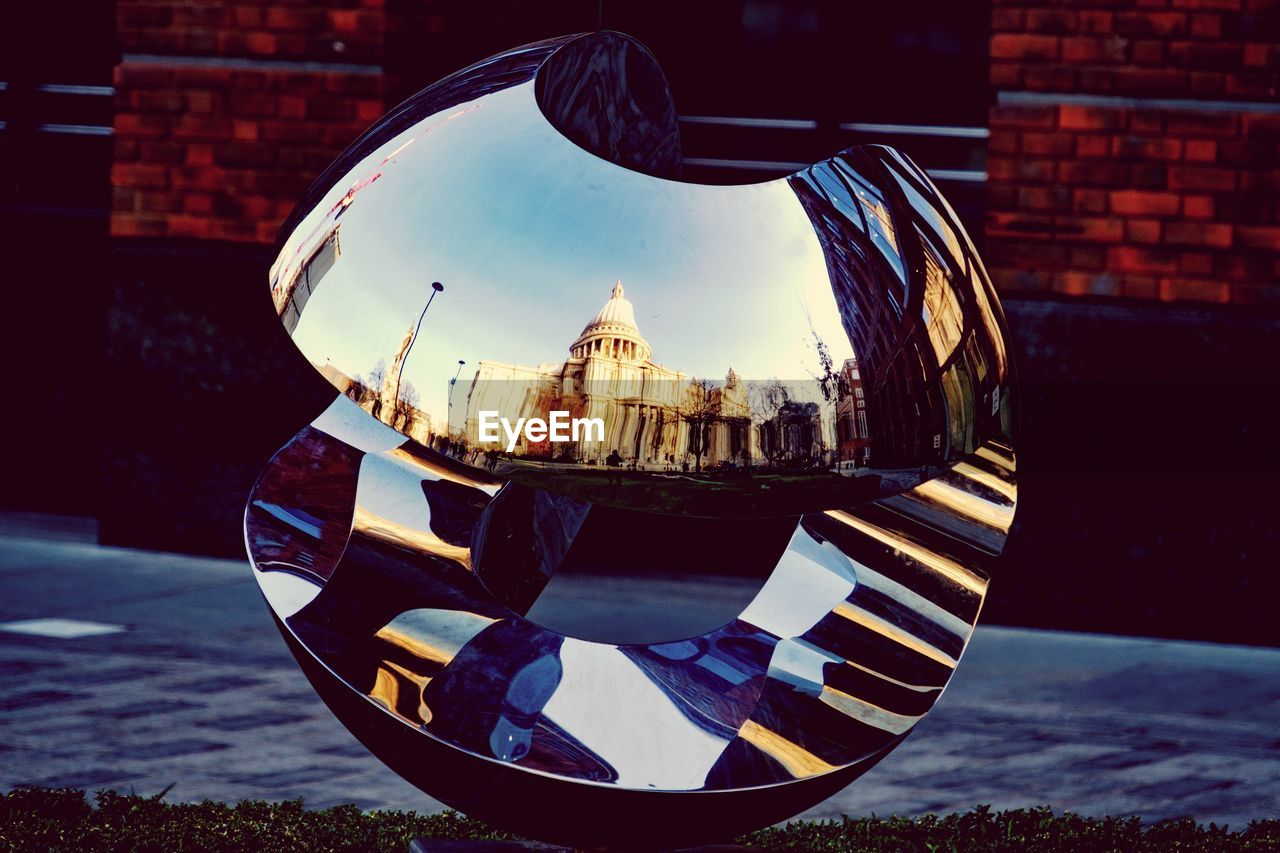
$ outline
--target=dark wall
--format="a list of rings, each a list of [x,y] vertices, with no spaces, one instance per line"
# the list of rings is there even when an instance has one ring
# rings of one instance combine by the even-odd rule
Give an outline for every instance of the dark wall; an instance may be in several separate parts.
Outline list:
[[[244,555],[241,524],[245,498],[264,464],[277,449],[328,404],[334,393],[290,343],[274,313],[266,284],[268,263],[264,249],[192,242],[180,245],[135,242],[116,247],[107,313],[106,398],[101,425],[103,489],[98,512],[103,543],[237,557]]]
[[[1272,611],[1280,586],[1274,505],[1280,481],[1275,422],[1280,389],[1280,315],[1244,309],[1005,298],[1021,378],[1022,430],[1018,443],[1020,500],[1013,530],[984,617],[998,623],[1280,645]]]

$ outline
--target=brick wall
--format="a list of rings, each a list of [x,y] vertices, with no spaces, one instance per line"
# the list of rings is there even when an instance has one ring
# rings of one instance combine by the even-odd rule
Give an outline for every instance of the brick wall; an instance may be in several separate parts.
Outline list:
[[[318,173],[349,143],[385,111],[384,42],[388,25],[384,0],[323,0],[306,5],[279,5],[248,1],[194,4],[180,0],[118,0],[118,37],[123,56],[115,71],[116,105],[111,234],[118,237],[188,237],[266,243],[273,241],[279,224]]]
[[[1280,47],[1280,6],[1273,0],[1062,0],[994,0],[990,75],[997,99],[990,116],[987,261],[993,277],[1002,289],[1215,302],[1280,302]]]

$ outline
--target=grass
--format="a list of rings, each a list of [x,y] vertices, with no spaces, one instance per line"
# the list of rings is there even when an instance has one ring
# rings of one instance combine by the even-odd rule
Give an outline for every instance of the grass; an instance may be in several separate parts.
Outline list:
[[[425,816],[410,812],[381,811],[363,812],[351,805],[313,811],[305,810],[301,801],[278,803],[247,801],[231,806],[222,803],[170,804],[162,799],[99,791],[92,806],[81,790],[21,788],[0,796],[0,850],[151,851],[392,851],[404,853],[410,839],[512,840],[516,837],[453,812]],[[981,806],[967,813],[916,818],[846,818],[841,821],[799,822],[759,831],[739,839],[737,843],[766,850],[793,851],[871,850],[876,851],[1248,851],[1280,850],[1280,820],[1255,821],[1237,832],[1213,824],[1203,827],[1188,819],[1145,825],[1136,817],[1098,819],[1055,814],[1047,807],[999,812]]]

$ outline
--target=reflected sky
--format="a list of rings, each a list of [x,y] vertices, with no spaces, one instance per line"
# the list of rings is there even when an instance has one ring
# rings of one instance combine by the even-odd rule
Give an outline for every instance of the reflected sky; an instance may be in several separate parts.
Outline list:
[[[452,109],[390,140],[347,175],[297,228],[281,252],[280,272],[284,277],[332,227],[332,209],[352,185],[362,184],[339,218],[341,256],[311,296],[293,336],[301,351],[320,368],[330,365],[348,376],[367,375],[380,359],[390,366],[407,330],[415,324],[436,280],[446,288],[432,303],[403,374],[420,394],[419,406],[440,424],[445,417],[449,381],[464,359],[461,395],[480,360],[529,365],[564,362],[569,346],[608,298],[615,279],[622,279],[656,363],[693,375],[720,379],[731,366],[742,376],[802,379],[821,373],[813,333],[823,338],[837,364],[853,354],[839,320],[820,245],[808,218],[785,181],[739,186],[707,186],[662,180],[627,170],[580,149],[550,126],[535,103],[531,82]]]

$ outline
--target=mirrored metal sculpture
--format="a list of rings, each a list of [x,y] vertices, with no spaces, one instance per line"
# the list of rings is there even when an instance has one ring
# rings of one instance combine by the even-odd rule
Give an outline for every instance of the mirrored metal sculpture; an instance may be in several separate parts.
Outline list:
[[[300,352],[340,391],[332,406],[277,454],[254,488],[244,520],[251,564],[285,638],[325,702],[378,757],[423,790],[466,813],[540,838],[581,843],[677,844],[719,839],[787,818],[841,789],[897,745],[938,699],[966,646],[1015,509],[1012,376],[1000,306],[970,240],[928,176],[896,150],[856,147],[783,179],[733,187],[682,183],[677,122],[665,80],[649,53],[624,35],[598,33],[538,43],[495,56],[429,87],[390,113],[337,159],[285,225],[270,280],[275,307]]]

